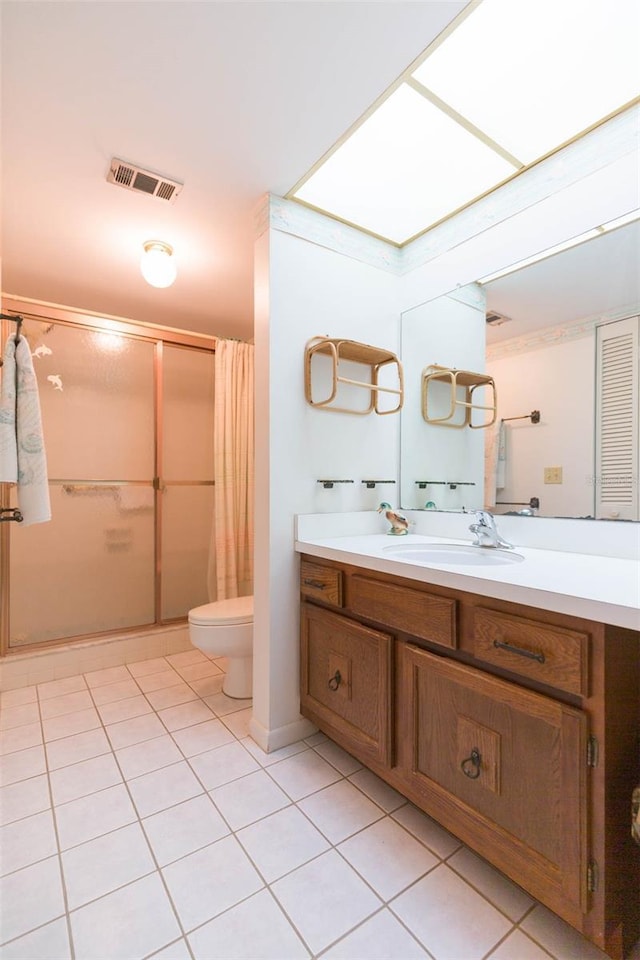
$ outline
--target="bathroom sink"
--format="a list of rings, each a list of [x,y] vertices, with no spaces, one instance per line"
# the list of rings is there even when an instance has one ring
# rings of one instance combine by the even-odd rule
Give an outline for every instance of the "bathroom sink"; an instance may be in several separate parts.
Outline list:
[[[436,544],[411,544],[395,545],[384,548],[384,552],[392,558],[427,564],[475,565],[482,566],[507,565],[519,563],[525,560],[523,556],[510,550],[479,547],[468,544],[440,543]]]

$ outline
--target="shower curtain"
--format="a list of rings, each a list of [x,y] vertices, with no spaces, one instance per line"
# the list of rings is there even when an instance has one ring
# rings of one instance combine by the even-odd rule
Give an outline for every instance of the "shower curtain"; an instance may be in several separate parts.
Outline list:
[[[209,560],[208,583],[210,601],[249,595],[253,593],[253,554],[254,452],[254,346],[245,342],[217,339],[215,351],[214,435],[214,512]]]

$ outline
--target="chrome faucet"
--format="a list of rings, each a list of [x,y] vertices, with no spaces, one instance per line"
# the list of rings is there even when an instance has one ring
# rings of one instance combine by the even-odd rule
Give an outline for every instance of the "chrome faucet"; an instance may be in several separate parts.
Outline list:
[[[469,526],[469,530],[476,535],[476,539],[473,544],[482,547],[505,549],[513,549],[513,545],[504,540],[498,533],[494,516],[490,512],[483,510],[477,510],[475,513],[477,521]]]

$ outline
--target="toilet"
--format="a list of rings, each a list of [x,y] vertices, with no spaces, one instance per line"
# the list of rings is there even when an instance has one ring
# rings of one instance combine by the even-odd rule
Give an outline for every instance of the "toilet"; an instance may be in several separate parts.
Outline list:
[[[193,646],[214,657],[226,657],[228,661],[222,691],[231,698],[247,699],[252,697],[253,625],[253,596],[244,596],[204,604],[189,611],[188,618],[190,639]]]

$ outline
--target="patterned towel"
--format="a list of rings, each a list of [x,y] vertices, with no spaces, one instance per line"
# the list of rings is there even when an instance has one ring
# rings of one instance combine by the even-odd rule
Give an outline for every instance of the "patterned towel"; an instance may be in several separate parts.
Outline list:
[[[30,350],[26,338],[21,336],[17,345],[13,333],[6,341],[3,361],[0,397],[0,482],[17,483],[18,504],[25,525],[45,522],[51,519],[46,459],[42,430],[38,388]]]

